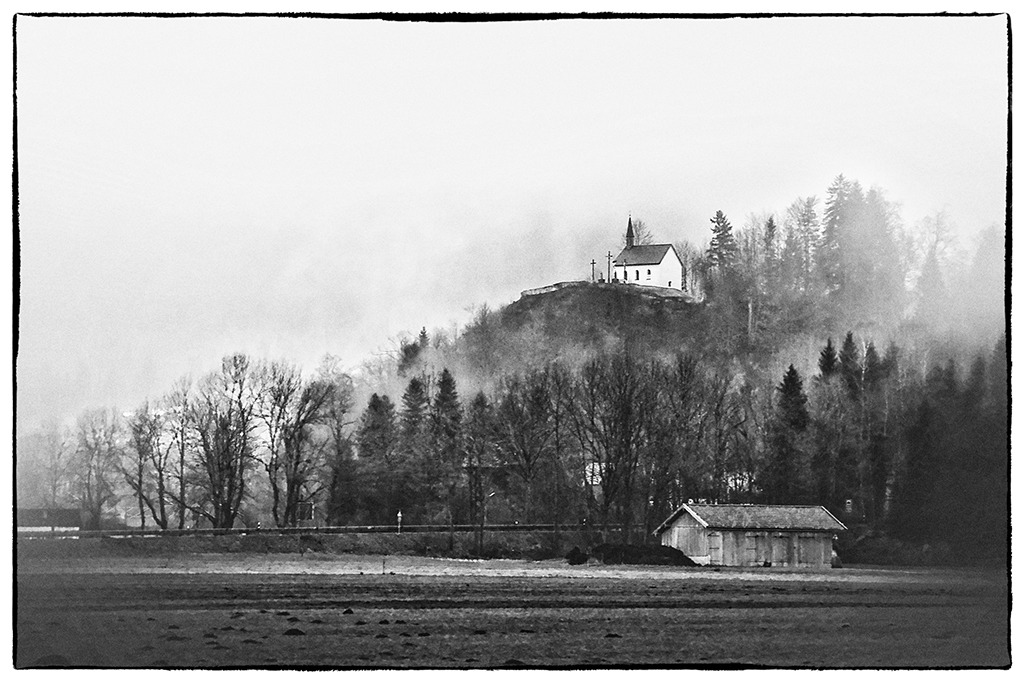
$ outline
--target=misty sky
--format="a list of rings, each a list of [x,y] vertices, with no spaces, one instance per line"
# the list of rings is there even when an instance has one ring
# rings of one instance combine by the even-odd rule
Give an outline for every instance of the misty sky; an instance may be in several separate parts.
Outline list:
[[[616,250],[629,212],[645,221],[660,241],[707,240],[710,217],[721,208],[738,228],[750,212],[783,211],[797,196],[823,195],[837,173],[886,189],[908,225],[944,209],[967,250],[980,229],[1004,222],[1006,147],[1006,22],[1004,17],[561,21],[465,24],[263,18],[18,18],[17,93],[21,258],[20,349],[17,370],[20,427],[32,428],[49,415],[66,418],[89,406],[132,407],[165,391],[178,376],[214,370],[220,357],[236,350],[313,365],[327,351],[352,368],[405,333],[466,322],[473,306],[508,304],[524,289],[590,275],[590,260]]]

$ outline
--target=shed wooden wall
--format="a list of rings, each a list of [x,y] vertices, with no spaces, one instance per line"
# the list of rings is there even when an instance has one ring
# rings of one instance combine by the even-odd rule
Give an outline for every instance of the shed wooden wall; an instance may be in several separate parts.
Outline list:
[[[688,557],[699,564],[707,564],[709,560],[707,530],[688,514],[683,514],[666,532],[661,535],[661,544],[673,547],[680,550]]]
[[[721,535],[721,553],[709,552],[709,563],[727,566],[763,566],[768,563],[772,566],[795,567],[831,567],[832,533],[823,532],[723,530],[719,532],[709,531],[709,546],[713,549],[715,545],[715,532]]]
[[[832,533],[776,530],[725,530],[705,529],[685,512],[672,526],[661,535],[661,543],[678,549],[699,564],[706,564],[726,566],[763,566],[767,563],[774,567],[831,567]]]

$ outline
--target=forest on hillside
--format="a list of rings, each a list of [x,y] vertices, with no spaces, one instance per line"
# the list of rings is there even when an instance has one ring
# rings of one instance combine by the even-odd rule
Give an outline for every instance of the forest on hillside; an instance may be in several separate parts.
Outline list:
[[[710,217],[707,244],[677,243],[691,296],[685,311],[651,311],[649,323],[621,326],[610,294],[590,292],[593,304],[537,298],[528,312],[519,302],[494,311],[482,307],[464,329],[398,340],[393,351],[348,374],[330,356],[310,375],[291,363],[229,354],[218,369],[199,379],[184,378],[167,392],[126,413],[103,407],[84,412],[72,428],[53,421],[18,437],[17,506],[80,507],[91,528],[114,524],[112,512],[149,527],[298,525],[301,505],[315,503],[320,524],[393,524],[400,509],[407,524],[586,523],[597,532],[620,527],[627,541],[640,542],[679,505],[688,501],[823,504],[849,526],[849,552],[875,562],[955,562],[970,557],[1001,561],[1008,553],[1008,354],[1004,305],[1004,234],[995,228],[984,230],[972,254],[962,249],[942,213],[907,229],[884,191],[838,176],[823,199],[798,197],[784,212],[749,216],[738,230],[721,210]],[[653,241],[657,228],[644,226],[640,236]]]

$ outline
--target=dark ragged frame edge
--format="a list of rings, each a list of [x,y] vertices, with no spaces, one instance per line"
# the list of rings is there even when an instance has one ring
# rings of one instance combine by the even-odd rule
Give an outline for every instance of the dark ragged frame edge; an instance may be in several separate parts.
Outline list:
[[[540,21],[574,19],[594,20],[607,19],[738,19],[877,17],[886,18],[951,17],[1006,17],[1007,47],[1007,130],[1005,208],[1004,324],[1006,339],[1008,421],[1006,427],[1008,448],[1011,452],[1012,396],[1011,388],[1012,368],[1010,311],[1012,303],[1011,281],[1012,263],[1012,30],[1010,13],[989,12],[957,13],[946,12],[922,13],[632,13],[607,12],[587,13],[439,13],[323,13],[319,12],[243,13],[213,12],[205,13],[137,12],[89,13],[31,12],[14,14],[12,19],[12,365],[11,479],[12,607],[12,667],[16,653],[17,633],[17,607],[16,592],[17,546],[16,541],[17,365],[20,311],[20,235],[17,104],[17,20],[19,16],[42,18],[52,17],[67,18],[258,18],[374,20],[401,22],[470,23]],[[1005,569],[1012,607],[1011,493],[1008,485],[1006,498],[1007,528],[1007,564]],[[746,670],[759,667],[734,665],[706,666],[681,666],[655,665],[630,668],[664,668]],[[1012,482],[1010,460],[1008,456],[1006,474],[1008,482]],[[319,667],[297,667],[298,670],[314,670]],[[1010,634],[1009,609],[1006,627]],[[553,666],[536,668],[565,669]]]

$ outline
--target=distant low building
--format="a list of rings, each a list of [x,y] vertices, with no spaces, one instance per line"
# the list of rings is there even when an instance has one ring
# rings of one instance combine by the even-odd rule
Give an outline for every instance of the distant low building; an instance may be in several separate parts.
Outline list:
[[[82,517],[80,509],[44,508],[18,508],[16,514],[16,523],[18,531],[72,531],[79,530],[82,525]]]
[[[662,544],[678,549],[698,564],[718,566],[744,566],[831,567],[834,534],[847,528],[822,506],[728,504],[689,504],[681,506],[654,531]]]
[[[613,262],[612,278],[613,282],[679,289],[683,289],[683,268],[681,260],[673,245],[667,244],[636,245],[634,232],[630,216],[627,228],[626,245]]]

